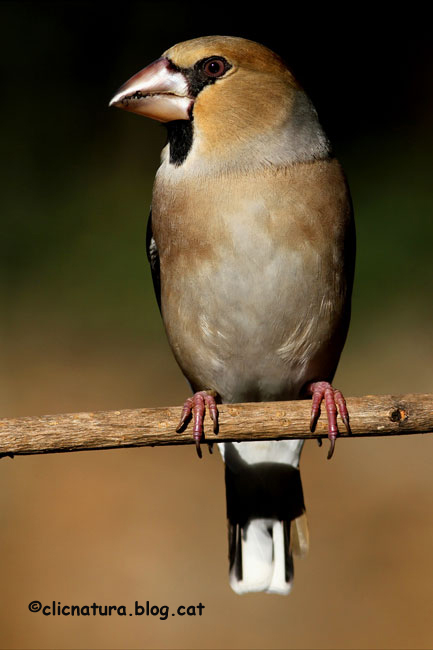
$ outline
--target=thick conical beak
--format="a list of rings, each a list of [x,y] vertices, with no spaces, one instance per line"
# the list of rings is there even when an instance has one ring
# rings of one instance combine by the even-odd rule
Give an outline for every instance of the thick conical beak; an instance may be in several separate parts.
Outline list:
[[[160,58],[136,74],[121,86],[110,102],[109,105],[152,118],[162,122],[169,122],[175,120],[189,120],[193,99],[188,96],[188,84],[183,74],[175,70],[169,60],[165,58]]]

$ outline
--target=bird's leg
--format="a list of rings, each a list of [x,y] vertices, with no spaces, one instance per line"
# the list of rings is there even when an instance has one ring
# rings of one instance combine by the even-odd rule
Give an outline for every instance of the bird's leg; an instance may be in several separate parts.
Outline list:
[[[192,416],[193,418],[193,438],[195,442],[197,453],[200,459],[202,456],[200,444],[203,437],[203,423],[205,414],[206,406],[208,407],[209,413],[213,423],[213,429],[214,433],[218,433],[218,412],[216,402],[217,395],[215,391],[205,390],[194,393],[192,397],[187,399],[184,404],[179,424],[175,430],[180,433],[187,425]],[[212,445],[209,445],[209,450],[212,454]]]
[[[307,394],[312,395],[312,404],[310,424],[310,430],[314,433],[320,413],[320,405],[324,399],[327,414],[328,424],[328,437],[330,441],[330,447],[328,453],[328,460],[332,457],[335,447],[335,441],[338,434],[337,417],[337,408],[348,433],[351,433],[349,422],[349,414],[347,408],[346,403],[341,391],[334,389],[330,383],[325,381],[309,383],[306,387]]]

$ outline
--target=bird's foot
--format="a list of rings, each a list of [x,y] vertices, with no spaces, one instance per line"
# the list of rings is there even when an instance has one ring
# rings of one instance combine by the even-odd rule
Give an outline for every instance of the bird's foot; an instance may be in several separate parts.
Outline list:
[[[218,413],[216,401],[217,394],[213,391],[207,390],[203,390],[195,393],[192,397],[187,399],[184,404],[179,424],[176,429],[177,433],[183,431],[186,427],[192,416],[193,418],[193,437],[198,455],[200,459],[202,455],[200,446],[203,436],[203,422],[207,405],[210,416],[213,422],[213,429],[214,433],[218,433]],[[212,445],[209,445],[209,450],[212,454]]]
[[[330,446],[327,458],[330,459],[334,453],[335,445],[335,441],[338,434],[337,417],[337,408],[348,433],[351,433],[349,421],[349,415],[343,394],[329,383],[324,381],[310,383],[306,387],[307,394],[312,395],[312,404],[310,426],[311,433],[315,431],[316,426],[320,413],[320,405],[324,399],[327,414],[328,424],[328,437],[330,441]]]

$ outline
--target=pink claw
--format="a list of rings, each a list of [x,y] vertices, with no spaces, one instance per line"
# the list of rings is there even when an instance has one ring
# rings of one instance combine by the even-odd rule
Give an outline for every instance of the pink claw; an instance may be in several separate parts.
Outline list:
[[[306,386],[307,393],[312,395],[312,404],[310,424],[310,430],[314,433],[320,413],[320,405],[324,399],[327,414],[328,424],[328,437],[330,441],[330,446],[327,458],[330,459],[334,453],[335,445],[335,441],[338,434],[337,417],[337,408],[348,433],[351,433],[349,421],[349,415],[344,397],[340,391],[333,388],[331,384],[322,380],[321,382],[313,382]]]
[[[196,449],[199,458],[203,458],[200,446],[203,436],[203,422],[205,414],[206,406],[208,407],[210,416],[213,422],[213,430],[216,434],[218,430],[218,411],[214,395],[207,391],[199,391],[194,394],[192,398],[188,398],[185,402],[183,408],[179,424],[175,430],[180,433],[187,424],[191,417],[193,417],[193,440],[195,441]],[[212,453],[212,446],[209,446],[210,453]]]

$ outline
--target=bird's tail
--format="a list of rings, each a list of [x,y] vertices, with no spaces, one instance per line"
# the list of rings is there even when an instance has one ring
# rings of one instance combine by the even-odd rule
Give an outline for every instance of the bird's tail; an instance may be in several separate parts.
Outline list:
[[[230,585],[237,594],[260,591],[284,595],[288,594],[291,590],[294,572],[293,565],[293,554],[301,556],[306,554],[308,547],[308,530],[305,512],[299,517],[291,522],[274,519],[251,519],[243,526],[229,522],[229,539]]]
[[[230,458],[226,458],[229,454],[225,451],[226,469],[226,486],[229,541],[230,583],[233,590],[239,594],[261,591],[284,595],[290,592],[293,579],[293,555],[304,556],[308,550],[308,528],[299,469],[289,464],[271,462],[243,463],[238,457],[233,464],[235,449],[231,449]]]

